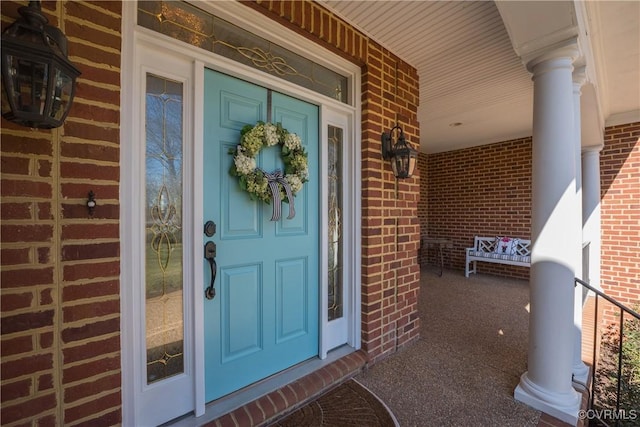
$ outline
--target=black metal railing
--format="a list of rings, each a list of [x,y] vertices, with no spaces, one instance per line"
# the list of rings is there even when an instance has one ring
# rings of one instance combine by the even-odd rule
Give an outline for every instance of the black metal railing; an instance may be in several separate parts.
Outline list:
[[[596,294],[595,298],[592,361],[590,380],[589,407],[583,417],[589,420],[589,426],[640,426],[640,314],[626,306],[580,279],[575,278],[575,285],[579,285]],[[598,318],[599,309],[598,305],[600,299],[604,299],[619,310],[619,324],[610,325],[605,333],[600,338]],[[628,329],[630,332],[626,338],[625,335]],[[617,326],[617,336],[614,332]]]

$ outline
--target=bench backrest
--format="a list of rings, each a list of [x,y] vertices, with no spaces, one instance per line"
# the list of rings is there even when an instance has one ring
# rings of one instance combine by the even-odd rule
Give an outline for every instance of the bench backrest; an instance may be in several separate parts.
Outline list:
[[[498,237],[494,236],[490,237],[484,237],[476,236],[474,246],[475,250],[481,252],[490,253],[495,252],[498,240]],[[514,240],[515,246],[514,255],[525,256],[530,256],[531,249],[530,251],[531,242],[530,240],[511,237],[509,238]]]

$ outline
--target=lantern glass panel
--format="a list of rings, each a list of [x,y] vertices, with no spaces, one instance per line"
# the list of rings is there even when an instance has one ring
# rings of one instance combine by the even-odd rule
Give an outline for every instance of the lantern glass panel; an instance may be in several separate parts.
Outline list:
[[[409,158],[408,175],[409,177],[413,175],[415,171],[416,164],[417,158],[413,156]]]
[[[405,147],[405,148],[397,150],[395,156],[391,162],[394,175],[398,178],[408,178],[412,176],[415,170],[416,162],[417,159],[415,150],[410,149]]]
[[[55,71],[55,89],[52,94],[53,100],[50,117],[56,120],[62,120],[70,106],[69,103],[70,103],[73,90],[73,78],[62,70],[57,68]]]
[[[400,178],[404,178],[406,175],[407,166],[406,163],[406,159],[396,154],[396,157],[392,158],[391,165],[392,163],[392,169],[395,177]]]
[[[21,112],[35,114],[42,114],[44,110],[45,106],[48,78],[48,64],[14,56],[8,56],[10,66],[9,70],[10,78],[8,91],[13,92],[6,94],[12,98],[15,103],[16,112]]]
[[[1,102],[1,112],[2,116],[4,116],[11,113],[11,105],[9,101],[9,95],[7,91],[9,90],[9,84],[2,84],[2,92],[1,90],[2,95]],[[3,83],[9,81],[9,78],[3,74]],[[13,94],[14,90],[11,90],[11,94]],[[7,60],[4,56],[3,59]]]

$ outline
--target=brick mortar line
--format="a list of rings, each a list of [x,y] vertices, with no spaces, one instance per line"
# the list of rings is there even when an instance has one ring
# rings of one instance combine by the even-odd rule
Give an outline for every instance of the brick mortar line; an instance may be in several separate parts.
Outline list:
[[[91,106],[103,108],[114,111],[120,111],[120,105],[102,102],[96,101],[89,98],[74,97],[73,101],[76,106],[76,103],[81,104],[87,106]],[[117,92],[114,89],[113,92]]]
[[[52,238],[52,246],[50,250],[50,259],[54,260],[53,265],[53,284],[52,301],[54,309],[53,322],[53,341],[50,350],[54,352],[53,357],[52,382],[56,397],[56,412],[57,422],[64,420],[64,403],[63,392],[64,388],[63,379],[64,364],[63,355],[61,350],[62,318],[60,306],[63,300],[62,286],[56,285],[63,283],[64,271],[59,261],[61,253],[62,237],[62,225],[60,221],[62,214],[62,207],[60,196],[62,189],[60,179],[60,160],[63,127],[53,129],[52,151],[54,159],[51,166],[53,192],[51,200],[51,207],[54,224],[54,234]],[[65,24],[62,16],[58,16],[61,27]]]
[[[2,136],[16,136],[24,138],[34,138],[34,135],[36,135],[36,139],[49,139],[50,135],[46,134],[44,130],[39,130],[35,132],[32,130],[25,131],[21,129],[4,128],[3,126],[2,131]]]
[[[95,166],[110,166],[119,167],[119,161],[112,161],[92,159],[91,158],[71,157],[63,156],[61,155],[59,159],[60,162],[88,165]],[[67,182],[72,182],[68,180],[75,180],[89,184],[86,178],[79,178],[65,177],[60,181]],[[111,182],[116,183],[119,181],[111,180],[107,180]],[[91,184],[95,181],[106,181],[104,180],[92,180]]]
[[[90,80],[83,78],[81,74],[77,79],[77,81],[91,87],[97,88],[114,91],[121,91],[120,86],[115,85],[107,83],[103,83]],[[95,67],[92,68],[97,68],[106,71],[113,71],[112,67]],[[84,65],[90,65],[93,63],[89,62]],[[80,99],[86,99],[84,98],[77,98]],[[74,95],[74,100],[76,99]],[[117,106],[121,107],[120,105]],[[95,64],[98,65],[100,64]]]
[[[84,19],[76,15],[69,15],[67,18],[68,22],[72,22],[72,23],[86,26],[94,30],[112,35],[112,36],[121,37],[121,32],[112,29],[98,24],[90,20]],[[120,19],[122,17],[120,15],[116,15],[111,12],[111,17],[116,19]],[[93,10],[100,12],[109,12],[108,10],[102,9],[98,9],[94,8]],[[74,37],[73,39],[81,40],[81,39]],[[88,2],[84,4],[89,4]]]
[[[84,359],[70,363],[66,364],[64,368],[71,368],[83,365],[84,364],[98,361],[105,358],[115,357],[119,357],[120,352],[118,351],[107,353],[103,353],[99,355],[90,358]],[[88,377],[68,383],[65,383],[64,386],[67,386],[68,384],[72,384],[76,385],[85,382],[89,381],[95,377],[91,376],[92,377]],[[108,371],[105,373],[115,373],[121,371],[115,371]],[[64,348],[70,348],[69,346]],[[80,340],[76,342],[81,342]]]
[[[18,158],[33,160],[50,160],[54,157],[52,155],[44,154],[36,154],[20,152],[4,151],[2,151],[3,156],[8,156]],[[17,174],[2,172],[1,174],[3,178],[6,176],[16,175]],[[38,175],[33,175],[31,174],[25,175],[20,174],[20,176],[29,176],[38,177]]]
[[[120,144],[118,143],[96,139],[88,140],[86,138],[82,138],[73,136],[65,136],[65,142],[67,143],[74,144],[78,143],[79,144],[90,145],[99,147],[120,148]]]
[[[79,420],[77,420],[72,423],[66,426],[71,427],[79,425],[87,425],[87,421],[91,421],[100,416],[105,415],[116,410],[120,410],[121,412],[122,405],[119,405],[119,406],[106,409],[105,410],[89,416]],[[90,424],[88,425],[92,425],[94,424]]]
[[[2,178],[3,181],[24,181],[44,183],[50,183],[51,177],[27,174],[3,173]],[[45,160],[49,161],[54,160],[50,157],[43,157],[41,158],[37,158],[34,160]],[[4,196],[3,199],[6,198],[17,199],[21,196]],[[34,198],[33,197],[29,197],[28,200],[33,202]],[[49,201],[49,198],[40,198],[44,201]],[[26,158],[28,157],[12,156],[11,157],[15,157]],[[7,153],[2,153],[5,155],[3,157],[10,157],[6,155]]]
[[[64,261],[62,260],[58,261],[64,266],[73,265],[85,265],[99,263],[107,263],[116,261],[119,262],[121,257],[115,256],[113,257],[97,258],[77,260],[68,260]],[[61,280],[60,283],[69,283],[69,280]],[[117,277],[115,276],[103,276],[106,277]]]
[[[76,246],[84,244],[85,245],[89,244],[91,245],[95,244],[112,243],[120,243],[121,239],[117,237],[101,237],[97,238],[82,238],[84,239],[70,238],[64,240],[64,246]],[[70,222],[62,225],[66,225],[85,224],[79,222]],[[71,262],[76,260],[66,260],[65,262]],[[99,259],[104,259],[103,257]]]
[[[119,295],[105,295],[103,296],[93,297],[82,299],[74,300],[70,302],[65,302],[60,305],[63,308],[71,308],[89,304],[92,304],[100,302],[109,302],[115,300],[119,301]],[[85,318],[66,322],[67,327],[74,327],[86,325],[88,320],[109,320],[109,318],[120,316],[119,312],[117,313],[110,313],[95,317]],[[102,335],[95,337],[97,339],[92,340],[88,338],[87,341],[92,341],[101,340],[109,335]]]
[[[97,121],[89,119],[85,119],[78,117],[73,117],[69,116],[64,123],[76,123],[78,124],[89,125],[106,129],[117,130],[119,131],[120,127],[119,123],[101,121]]]
[[[120,389],[120,387],[116,387],[111,389],[102,391],[99,393],[84,397],[67,403],[69,408],[75,408],[83,405],[87,403],[91,403],[99,399],[99,398],[107,396],[112,394],[116,391]],[[110,411],[115,408],[111,407],[104,410],[105,411]],[[88,417],[93,417],[96,415],[93,413],[88,415]],[[91,377],[92,380],[96,377]]]
[[[93,284],[100,283],[106,281],[119,281],[119,276],[100,276],[98,277],[93,277],[88,279],[66,280],[62,283],[62,287],[65,288],[71,286],[76,286],[86,284]]]
[[[121,50],[118,48],[111,47],[96,43],[88,41],[78,37],[72,36],[67,38],[70,43],[75,43],[79,45],[88,47],[104,53],[119,55],[121,54]],[[76,56],[68,58],[73,62],[81,62],[77,59],[87,59],[83,57]],[[95,24],[91,26],[92,29],[96,29]],[[98,30],[105,33],[107,31]]]

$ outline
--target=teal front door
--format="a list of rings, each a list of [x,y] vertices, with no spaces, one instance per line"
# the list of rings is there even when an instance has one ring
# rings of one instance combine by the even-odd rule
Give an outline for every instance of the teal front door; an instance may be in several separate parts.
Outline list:
[[[215,235],[203,238],[216,244],[215,298],[204,300],[205,365],[205,393],[207,402],[228,394],[310,358],[318,355],[319,255],[318,251],[319,211],[319,151],[318,110],[316,106],[212,70],[206,70],[204,99],[203,200],[205,221],[213,221],[216,225]],[[281,123],[288,131],[299,135],[308,154],[309,180],[295,198],[295,217],[288,220],[289,206],[283,202],[281,220],[271,222],[272,206],[252,199],[239,186],[237,178],[228,174],[233,159],[229,152],[239,143],[241,127],[258,121]],[[262,148],[257,158],[257,166],[268,172],[283,168],[280,146]],[[210,284],[210,267],[203,258],[205,287]]]

